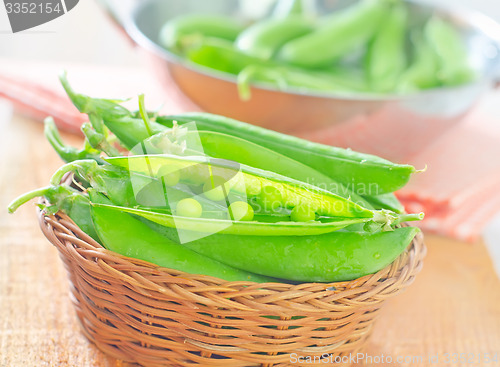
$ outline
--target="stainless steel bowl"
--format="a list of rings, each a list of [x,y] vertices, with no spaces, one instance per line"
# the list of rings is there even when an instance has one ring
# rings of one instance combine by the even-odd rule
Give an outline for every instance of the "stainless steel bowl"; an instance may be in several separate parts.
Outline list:
[[[436,13],[448,20],[459,30],[468,47],[470,61],[480,77],[472,83],[458,87],[433,89],[409,95],[386,95],[382,96],[364,95],[350,95],[291,92],[278,91],[262,85],[252,87],[252,98],[248,101],[239,100],[234,76],[191,64],[166,50],[157,44],[159,30],[166,20],[178,15],[192,12],[203,13],[216,13],[249,18],[256,15],[248,13],[244,0],[213,0],[209,1],[189,0],[145,0],[134,4],[133,11],[124,11],[123,2],[119,1],[122,13],[120,22],[131,39],[148,55],[153,67],[153,71],[164,85],[171,89],[174,84],[182,93],[183,98],[187,98],[205,111],[224,115],[283,132],[299,135],[306,135],[327,129],[331,137],[335,129],[361,119],[367,124],[377,124],[381,120],[396,121],[399,129],[409,136],[421,135],[431,139],[461,120],[483,93],[499,82],[500,73],[500,25],[486,16],[467,9],[441,7],[419,1],[408,1],[412,22],[418,23],[431,14]],[[330,12],[353,1],[311,0],[319,12]],[[316,140],[321,140],[321,133],[315,133]],[[269,9],[263,9],[263,15]]]

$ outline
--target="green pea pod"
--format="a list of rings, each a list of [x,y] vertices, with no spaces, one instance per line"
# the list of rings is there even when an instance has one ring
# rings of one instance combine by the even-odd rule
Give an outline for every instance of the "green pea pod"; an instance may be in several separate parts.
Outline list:
[[[102,203],[91,206],[91,217],[98,235],[103,245],[108,249],[122,255],[150,262],[163,267],[174,269],[194,274],[200,274],[217,277],[229,281],[239,281],[272,282],[277,280],[268,277],[250,273],[243,270],[237,269],[206,257],[172,241],[131,216],[111,209],[104,204],[109,201],[96,191],[88,190],[92,203]]]
[[[165,226],[174,227],[184,230],[212,233],[212,231],[218,232],[251,235],[257,234],[274,235],[292,234],[297,235],[324,233],[334,231],[349,225],[365,222],[375,222],[387,230],[393,230],[391,226],[402,221],[422,219],[422,214],[399,215],[388,211],[373,211],[362,207],[348,199],[340,197],[318,187],[300,182],[283,176],[242,165],[235,168],[234,162],[207,159],[206,157],[183,157],[163,155],[116,157],[107,159],[110,163],[128,169],[132,172],[156,177],[163,167],[175,167],[186,172],[193,169],[201,172],[201,168],[220,177],[227,177],[227,188],[231,191],[241,192],[252,197],[260,197],[268,186],[279,193],[278,198],[273,198],[281,207],[292,208],[305,203],[319,215],[325,217],[323,221],[274,223],[244,222],[188,217],[148,211],[134,208],[114,207],[115,210],[122,211],[140,216]]]
[[[291,91],[302,92],[305,90],[316,92],[331,93],[341,93],[345,96],[346,94],[360,92],[366,92],[366,85],[359,80],[329,71],[308,70],[284,65],[271,66],[255,65],[249,65],[242,70],[238,75],[237,81],[239,94],[242,100],[249,100],[251,96],[250,89],[250,84],[256,82],[265,83],[274,88],[286,91]]]
[[[241,236],[298,236],[313,235],[333,232],[351,225],[361,223],[366,223],[367,219],[359,218],[340,219],[336,221],[324,222],[295,222],[289,221],[281,222],[234,221],[221,219],[207,218],[200,218],[177,216],[169,214],[140,209],[100,204],[94,204],[97,206],[101,206],[105,207],[111,211],[132,214],[158,224],[165,227],[174,228],[178,230],[196,232],[208,235],[214,233],[231,234]]]
[[[214,131],[241,138],[275,151],[306,165],[342,184],[348,189],[360,195],[379,195],[384,193],[393,192],[403,187],[408,181],[412,173],[417,171],[412,165],[396,164],[376,156],[312,142],[218,115],[203,113],[185,113],[176,115],[160,116],[155,121],[170,128],[175,121],[180,125],[194,121],[200,130]]]
[[[456,29],[452,25],[436,16],[433,16],[428,22],[424,29],[425,36],[430,44],[433,48],[438,56],[439,64],[438,76],[443,84],[452,86],[467,83],[475,78],[475,74],[468,62],[468,53],[464,41]]]
[[[214,37],[230,41],[234,41],[240,32],[244,29],[244,25],[231,17],[211,14],[186,14],[171,19],[164,24],[159,33],[159,44],[166,48],[175,51],[183,48],[188,44],[196,41],[203,37]]]
[[[422,89],[428,89],[440,86],[438,78],[438,57],[435,49],[431,46],[421,30],[414,30],[410,36],[413,50],[413,60],[408,69],[401,75],[399,83],[398,91],[403,92],[415,92]]]
[[[280,48],[286,43],[294,39],[305,35],[313,30],[313,26],[309,20],[303,17],[297,16],[292,17],[288,17],[279,19],[275,18],[264,19],[255,23],[240,33],[236,39],[235,43],[235,47],[241,51],[258,58],[266,60],[271,59]]]
[[[90,206],[88,197],[80,192],[73,189],[66,185],[54,185],[31,191],[20,196],[10,203],[8,207],[8,212],[13,213],[22,205],[34,198],[39,197],[44,197],[50,203],[44,208],[53,214],[60,210],[70,217],[81,230],[97,241],[99,240],[90,215]]]
[[[237,190],[245,192],[251,196],[259,195],[265,187],[274,187],[280,192],[281,206],[292,208],[305,201],[314,209],[318,215],[339,218],[373,218],[376,213],[359,205],[350,200],[334,194],[324,189],[271,172],[240,164],[233,161],[217,159],[202,156],[194,157],[182,157],[173,155],[163,154],[161,155],[150,155],[106,158],[107,162],[136,173],[157,177],[159,170],[165,166],[173,166],[182,169],[193,167],[201,171],[212,172],[216,175],[227,178]]]
[[[186,59],[199,65],[207,67],[211,69],[231,74],[236,75],[249,65],[256,64],[261,64],[270,65],[271,63],[265,61],[241,51],[235,48],[231,42],[219,39],[208,38],[201,41],[195,46],[186,51]]]
[[[380,26],[369,46],[366,54],[365,67],[369,82],[373,91],[382,93],[393,92],[397,85],[400,76],[406,68],[406,58],[405,41],[408,13],[405,4],[396,4],[387,14]]]
[[[405,208],[393,193],[384,194],[373,196],[365,196],[363,197],[373,208],[378,209],[385,209],[393,211],[400,214],[405,212]]]
[[[176,148],[168,148],[172,140],[178,141],[181,146],[184,141],[186,147],[196,146],[198,138],[204,151],[198,151],[186,148],[182,154],[175,153],[183,156],[196,155],[207,155],[214,158],[225,159],[230,159],[242,164],[256,168],[277,173],[287,177],[321,187],[337,195],[347,198],[364,207],[372,209],[371,205],[367,200],[353,192],[331,178],[306,165],[274,151],[238,137],[212,131],[199,130],[182,132],[181,137],[176,137],[171,129],[146,139],[141,147],[147,148],[142,153],[156,154],[169,153]]]
[[[233,162],[230,166],[214,166],[205,158],[195,160],[172,156],[137,156],[118,158],[108,158],[113,165],[99,165],[93,160],[74,161],[63,166],[53,175],[51,182],[56,185],[66,173],[72,172],[76,173],[90,183],[93,188],[106,194],[116,205],[125,206],[148,205],[143,197],[140,201],[137,196],[141,191],[137,187],[144,188],[148,185],[153,184],[159,171],[162,166],[174,166],[181,170],[183,166],[187,168],[196,164],[200,168],[208,167],[222,176],[232,176],[236,173]],[[282,193],[283,206],[296,206],[308,195],[309,204],[315,207],[317,212],[321,215],[330,215],[334,212],[336,217],[350,217],[373,218],[373,213],[350,200],[333,194],[328,191],[278,175],[274,175],[274,181],[255,176],[256,173],[271,173],[265,171],[253,169],[254,175],[243,173],[242,181],[252,187],[242,187],[245,192],[258,194],[263,186],[279,187]],[[147,200],[151,202],[166,203],[165,196],[160,184],[159,190],[155,190],[151,186],[147,196],[158,195],[158,200]],[[129,165],[134,168],[134,172],[127,171]],[[289,183],[283,181],[277,182],[284,179],[289,180]],[[135,189],[131,182],[134,179]],[[302,189],[303,185],[309,189]],[[309,191],[312,187],[315,191]]]
[[[277,54],[276,58],[286,63],[307,68],[317,68],[331,65],[336,61],[366,44],[374,34],[387,11],[389,2],[381,0],[364,0],[356,4],[327,16],[325,18],[315,31],[286,43]]]
[[[226,234],[215,234],[182,244],[186,247],[203,255],[229,265],[252,272],[299,282],[331,282],[352,280],[365,275],[374,273],[382,269],[394,261],[408,246],[420,230],[416,227],[402,227],[390,232],[367,233],[338,231],[325,234],[301,236],[237,236]],[[149,224],[154,228],[168,237],[173,241],[178,241],[177,232],[171,228],[163,228]]]

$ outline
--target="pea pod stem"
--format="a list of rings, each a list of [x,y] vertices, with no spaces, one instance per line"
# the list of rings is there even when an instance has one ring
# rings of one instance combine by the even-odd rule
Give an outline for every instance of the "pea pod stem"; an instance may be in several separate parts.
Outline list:
[[[80,229],[98,242],[98,238],[96,232],[90,217],[90,205],[88,197],[66,185],[53,185],[34,190],[24,194],[15,199],[9,204],[8,209],[9,213],[14,213],[20,206],[37,197],[44,197],[49,203],[44,209],[50,213],[54,213],[61,211],[68,215]]]
[[[93,124],[89,123],[83,123],[81,129],[85,136],[87,141],[91,147],[98,151],[102,151],[108,156],[120,156],[122,155],[118,149],[107,139],[106,134],[97,132],[93,127]],[[91,120],[97,119],[97,117],[93,117]]]
[[[80,160],[71,162],[64,165],[57,170],[51,177],[50,182],[54,186],[59,184],[62,180],[65,175],[70,172],[76,172],[83,169],[85,172],[90,173],[98,169],[99,165],[95,160],[90,160]]]
[[[53,175],[50,182],[55,186],[67,173],[74,173],[88,182],[95,190],[105,193],[116,205],[131,206],[138,205],[135,192],[131,180],[144,186],[155,181],[149,177],[143,177],[129,172],[119,167],[113,166],[108,164],[100,165],[96,162],[92,160],[82,160],[69,163],[59,168]]]
[[[424,213],[420,212],[422,213],[403,214],[399,215],[393,222],[392,225],[398,225],[405,222],[415,221],[419,221],[424,219]]]
[[[87,114],[94,113],[100,116],[104,119],[111,118],[131,117],[131,114],[129,110],[119,104],[120,102],[124,102],[126,100],[108,99],[101,99],[91,98],[82,94],[76,93],[71,87],[68,81],[66,72],[62,72],[59,77],[61,83],[72,102],[79,111]]]
[[[146,127],[142,118],[137,118],[134,113],[119,104],[120,100],[102,99],[92,98],[82,94],[76,93],[71,87],[64,72],[60,77],[61,82],[71,100],[80,112],[88,114],[90,116],[94,115],[100,117],[98,118],[89,120],[97,133],[103,133],[103,124],[107,126],[116,136],[124,147],[129,150],[133,148],[137,143],[146,139],[153,134],[165,129],[153,121]],[[121,128],[127,126],[126,130]]]
[[[277,87],[278,89],[282,90],[287,88],[287,84],[280,72],[266,67],[262,68],[258,65],[249,65],[239,72],[237,76],[237,86],[239,95],[241,100],[246,101],[251,100],[251,88],[250,86],[252,82],[257,81],[271,82],[273,86]]]
[[[144,100],[144,94],[140,94],[138,99],[139,101],[139,111],[142,119],[143,119],[147,132],[150,136],[153,135],[153,129],[151,128],[151,124],[148,113],[147,113]]]
[[[49,197],[53,198],[59,193],[60,189],[56,186],[48,186],[30,191],[21,195],[12,201],[8,206],[8,213],[14,213],[18,208],[26,203],[31,200],[38,197]],[[51,201],[56,201],[55,199]]]
[[[46,138],[57,153],[61,158],[64,162],[69,162],[81,159],[92,159],[99,162],[104,163],[100,156],[100,152],[89,145],[88,141],[85,142],[85,146],[81,149],[69,146],[64,143],[55,124],[54,120],[50,116],[44,120],[44,134]]]

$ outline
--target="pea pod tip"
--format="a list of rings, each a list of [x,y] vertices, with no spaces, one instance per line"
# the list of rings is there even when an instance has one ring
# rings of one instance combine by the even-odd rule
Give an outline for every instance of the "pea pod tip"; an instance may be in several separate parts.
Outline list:
[[[426,164],[423,169],[415,169],[415,171],[413,172],[418,173],[423,173],[427,171],[428,167],[428,165]]]

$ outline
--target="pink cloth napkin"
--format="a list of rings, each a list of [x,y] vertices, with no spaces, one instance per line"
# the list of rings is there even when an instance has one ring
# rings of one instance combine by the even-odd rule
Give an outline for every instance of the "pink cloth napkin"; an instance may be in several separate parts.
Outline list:
[[[500,212],[500,119],[490,116],[496,112],[500,114],[500,106],[494,111],[486,105],[500,99],[500,94],[494,93],[487,97],[490,103],[481,103],[460,122],[449,126],[435,125],[435,131],[423,132],[410,131],[416,127],[409,121],[407,126],[401,126],[401,121],[395,121],[382,114],[377,119],[368,121],[364,120],[353,121],[338,129],[330,131],[319,131],[308,134],[309,139],[374,154],[403,163],[412,164],[418,169],[428,168],[424,172],[415,174],[407,186],[396,193],[409,212],[425,211],[426,218],[418,225],[429,231],[469,242],[477,241],[484,228],[496,213]],[[431,135],[433,139],[422,139]]]
[[[426,212],[426,219],[421,223],[421,227],[433,232],[471,242],[476,241],[487,223],[500,209],[500,120],[492,117],[492,108],[486,108],[483,102],[459,124],[427,126],[430,131],[422,131],[420,127],[407,121],[405,126],[381,112],[376,118],[377,124],[362,119],[356,120],[330,131],[309,132],[305,138],[378,155],[402,163],[409,163],[420,169],[428,167],[424,173],[415,174],[407,186],[396,193],[409,212],[422,211]],[[53,114],[66,130],[77,131],[83,117],[69,104],[57,79],[57,74],[63,68],[56,65],[24,65],[0,60],[0,96],[16,101],[16,105],[23,111],[38,119]],[[128,98],[145,92],[147,106],[151,108],[162,106],[161,111],[169,114],[197,110],[196,106],[185,100],[174,88],[166,94],[148,72],[140,69],[78,66],[66,67],[69,80],[77,91],[105,98]],[[412,138],[417,135],[423,137],[430,134],[435,138],[430,142]],[[137,108],[135,99],[128,102],[129,107]],[[33,83],[43,87],[33,89]],[[500,101],[500,95],[494,94],[496,98]],[[496,110],[500,115],[500,105]]]

